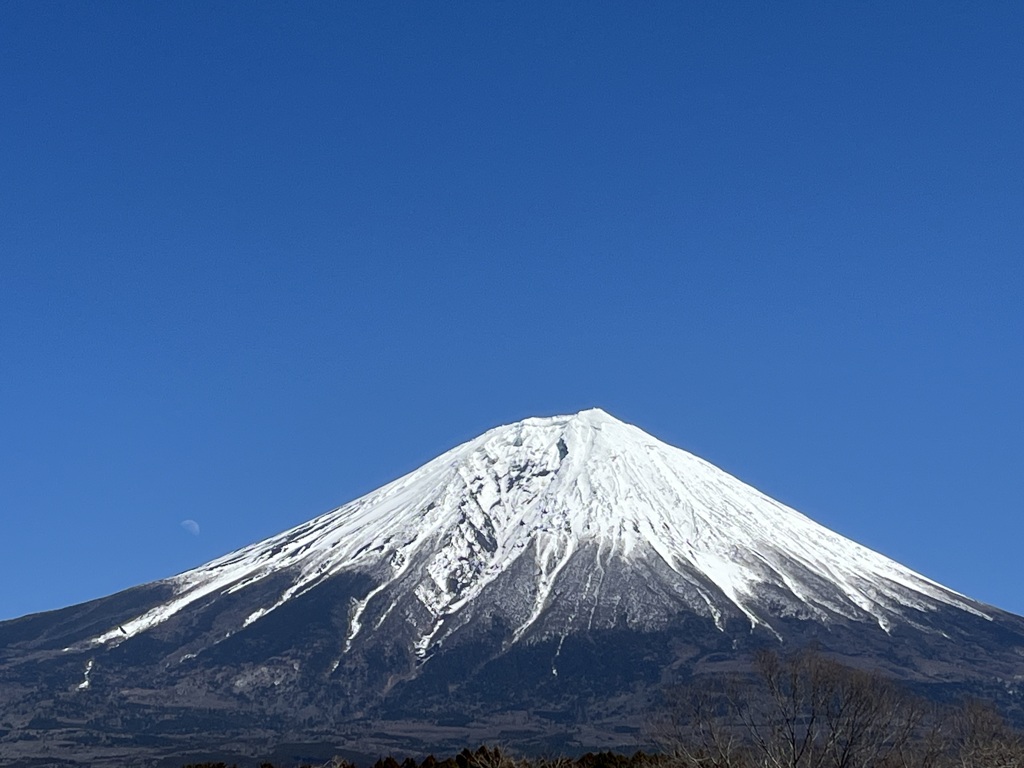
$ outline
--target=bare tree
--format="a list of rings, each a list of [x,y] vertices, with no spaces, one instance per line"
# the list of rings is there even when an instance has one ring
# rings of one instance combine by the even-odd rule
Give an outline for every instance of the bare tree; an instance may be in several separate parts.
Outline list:
[[[749,765],[749,751],[736,724],[730,721],[733,710],[732,701],[724,691],[710,686],[685,686],[670,691],[667,696],[669,706],[664,716],[656,721],[651,734],[674,766],[678,768],[744,768]]]
[[[950,743],[948,729],[949,713],[937,704],[925,701],[916,697],[908,698],[905,704],[911,710],[901,717],[905,728],[913,728],[908,737],[896,740],[884,763],[880,768],[947,768]]]
[[[826,765],[832,768],[870,768],[881,764],[913,741],[924,714],[923,705],[877,673],[856,670],[823,659],[818,662],[825,694],[823,751]]]
[[[932,768],[934,763],[912,763],[910,744],[915,740],[925,711],[920,703],[880,675],[846,667],[812,650],[784,658],[768,651],[759,655],[755,662],[756,680],[734,678],[718,684],[705,684],[674,696],[673,715],[662,727],[663,744],[671,744],[670,752],[682,765],[727,768],[753,765],[759,768],[877,768],[887,763],[900,768]]]
[[[955,718],[957,765],[961,768],[1024,768],[1024,740],[1019,732],[1013,730],[999,714],[989,704],[969,699]]]
[[[805,652],[783,660],[775,653],[763,652],[755,659],[760,685],[747,695],[733,695],[736,712],[765,768],[818,768],[821,764],[821,751],[818,747],[823,737],[824,717],[827,695],[819,657],[816,653]]]

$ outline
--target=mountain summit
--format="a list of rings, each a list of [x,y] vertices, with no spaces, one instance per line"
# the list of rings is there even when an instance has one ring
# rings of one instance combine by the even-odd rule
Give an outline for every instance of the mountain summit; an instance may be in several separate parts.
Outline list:
[[[52,722],[80,723],[42,731],[45,738],[91,722],[89,739],[108,734],[129,710],[167,745],[202,712],[217,711],[221,741],[273,728],[277,739],[336,739],[339,723],[360,748],[439,748],[439,727],[478,727],[492,740],[501,717],[520,742],[552,746],[552,724],[584,746],[610,746],[609,734],[634,732],[660,686],[692,675],[742,667],[758,647],[817,643],[824,650],[926,685],[1004,686],[1022,675],[1024,621],[952,591],[819,525],[704,461],[594,408],[573,415],[530,419],[491,430],[381,488],[290,530],[172,578],[69,609],[0,623],[0,703],[10,712],[35,713],[53,707]]]
[[[723,617],[738,610],[754,625],[772,629],[774,618],[792,616],[829,622],[837,618],[876,623],[884,630],[938,606],[951,606],[980,615],[986,614],[965,598],[888,559],[830,531],[691,454],[668,445],[596,408],[568,416],[532,419],[493,429],[384,487],[298,527],[171,579],[174,597],[78,646],[115,645],[160,624],[211,595],[235,593],[275,575],[283,586],[271,601],[258,607],[230,631],[242,630],[341,572],[371,574],[375,586],[350,604],[343,653],[368,632],[411,633],[416,656],[426,658],[481,612],[501,614],[511,630],[508,642],[515,643],[532,632],[545,636],[619,625],[646,629],[663,626],[681,610],[712,618],[721,630]]]

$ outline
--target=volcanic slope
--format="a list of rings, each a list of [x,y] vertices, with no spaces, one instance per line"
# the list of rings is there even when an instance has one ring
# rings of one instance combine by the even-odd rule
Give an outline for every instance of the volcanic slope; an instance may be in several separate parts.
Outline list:
[[[755,648],[816,642],[829,651],[922,683],[1012,686],[1023,671],[1024,620],[976,602],[827,529],[700,459],[596,409],[568,416],[530,419],[488,431],[390,484],[304,524],[177,576],[80,606],[0,624],[0,695],[23,709],[49,704],[101,724],[130,704],[145,722],[177,720],[192,706],[233,712],[240,733],[273,714],[295,738],[361,718],[465,723],[499,712],[545,711],[558,722],[603,728],[634,722],[658,686],[690,674],[740,666]]]
[[[211,596],[234,594],[276,575],[287,585],[231,629],[242,630],[342,572],[369,574],[375,585],[351,604],[341,653],[393,620],[405,635],[409,629],[415,656],[425,658],[483,612],[500,615],[509,623],[511,644],[531,634],[554,635],[620,625],[641,629],[660,627],[679,610],[709,617],[721,628],[723,617],[738,610],[754,625],[771,629],[775,617],[795,616],[828,622],[837,618],[876,623],[884,630],[942,606],[986,616],[982,607],[897,563],[832,532],[706,462],[595,409],[566,417],[534,419],[494,429],[378,490],[296,528],[168,580],[174,597],[77,645],[77,649],[117,644],[163,623]]]

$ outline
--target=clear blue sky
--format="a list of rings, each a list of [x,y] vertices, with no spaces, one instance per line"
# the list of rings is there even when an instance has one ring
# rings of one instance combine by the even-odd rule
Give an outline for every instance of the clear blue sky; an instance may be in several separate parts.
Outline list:
[[[60,607],[173,574],[349,501],[496,424],[598,406],[716,464],[827,525],[969,595],[1022,614],[1024,413],[1024,7],[1019,3],[475,3],[67,3],[8,0],[0,15],[0,619]]]

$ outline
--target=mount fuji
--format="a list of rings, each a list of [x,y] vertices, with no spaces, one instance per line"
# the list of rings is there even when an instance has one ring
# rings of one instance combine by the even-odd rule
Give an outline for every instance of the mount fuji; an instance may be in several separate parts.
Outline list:
[[[0,761],[54,760],[64,746],[92,765],[153,761],[195,749],[243,754],[287,745],[295,755],[324,744],[365,754],[390,750],[413,752],[496,739],[535,749],[631,746],[643,741],[643,723],[662,686],[698,675],[744,669],[755,650],[766,647],[798,648],[811,642],[852,664],[875,668],[941,695],[969,689],[1015,704],[1024,667],[1024,619],[968,598],[827,529],[693,455],[595,409],[568,416],[531,419],[490,430],[403,477],[305,524],[176,576],[85,604],[0,623]]]

